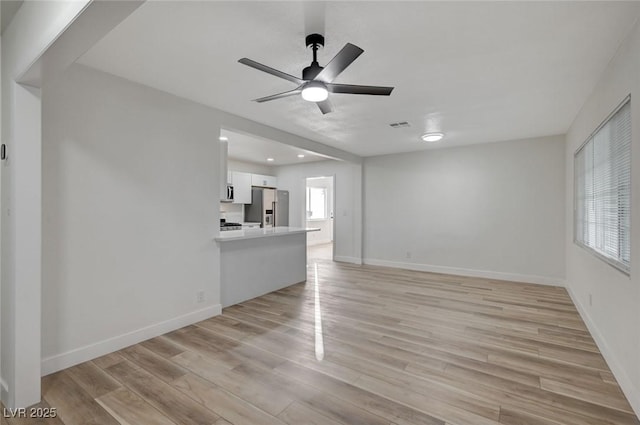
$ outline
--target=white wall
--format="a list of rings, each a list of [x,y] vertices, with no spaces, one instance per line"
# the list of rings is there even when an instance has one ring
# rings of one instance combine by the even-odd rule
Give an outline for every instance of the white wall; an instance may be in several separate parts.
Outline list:
[[[305,226],[306,177],[335,176],[335,217],[334,224],[335,228],[334,257],[337,261],[353,262],[358,263],[362,260],[362,166],[356,163],[329,160],[302,164],[276,167],[276,173],[278,180],[278,189],[290,190],[290,226]]]
[[[365,262],[373,264],[561,285],[565,275],[563,238],[564,228],[564,188],[562,184],[564,173],[564,138],[559,136],[527,140],[512,141],[367,158],[364,167],[364,208],[365,212],[364,237]]]
[[[640,325],[640,187],[640,108],[638,102],[640,98],[640,29],[636,26],[621,46],[596,87],[575,119],[567,135],[566,152],[566,239],[567,281],[569,290],[584,319],[636,413],[640,416]],[[625,275],[573,243],[573,156],[576,150],[628,94],[632,95],[631,105],[632,123],[632,147],[631,276]],[[592,305],[588,302],[591,294]]]
[[[209,108],[75,64],[57,81],[45,81],[43,104],[43,299],[42,338],[43,372],[47,373],[212,315],[219,311],[219,251],[213,239],[218,230],[218,136],[220,124]],[[197,291],[205,291],[205,303],[195,303]]]
[[[275,175],[275,169],[271,166],[253,163],[231,159],[228,159],[228,171],[235,171],[256,174],[268,175],[272,176]]]

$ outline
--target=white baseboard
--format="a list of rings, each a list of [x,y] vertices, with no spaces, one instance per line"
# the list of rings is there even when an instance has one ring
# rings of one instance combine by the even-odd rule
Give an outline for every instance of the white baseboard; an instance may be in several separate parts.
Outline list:
[[[565,287],[564,279],[534,275],[510,273],[481,270],[432,265],[413,263],[408,263],[384,260],[365,258],[364,264],[428,272],[473,277],[519,282],[546,285]]]
[[[155,337],[212,317],[221,314],[222,308],[220,304],[216,304],[169,320],[158,323],[79,348],[43,359],[41,364],[42,376],[50,374],[90,360]]]
[[[363,264],[362,259],[357,257],[341,256],[334,256],[334,261],[338,262],[342,262],[355,264],[359,265]]]
[[[640,389],[637,388],[620,363],[614,352],[610,347],[596,325],[591,319],[585,308],[573,291],[570,285],[565,285],[568,292],[582,319],[585,323],[598,347],[603,356],[635,413],[640,419]]]
[[[333,241],[329,239],[327,240],[312,240],[314,241],[308,240],[307,245],[308,246],[312,246],[328,244],[332,242]]]

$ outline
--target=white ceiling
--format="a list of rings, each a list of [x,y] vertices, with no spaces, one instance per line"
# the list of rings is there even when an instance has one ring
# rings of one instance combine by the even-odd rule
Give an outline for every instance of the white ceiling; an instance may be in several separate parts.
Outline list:
[[[236,160],[270,166],[276,166],[324,160],[328,158],[312,152],[274,141],[249,135],[234,132],[223,129],[220,134],[228,138],[228,158]],[[299,153],[305,156],[303,158],[298,158]],[[275,161],[267,161],[267,158],[273,158]]]
[[[4,31],[11,21],[23,3],[23,0],[0,0],[0,33],[4,33]]]
[[[432,148],[418,139],[424,131],[443,131],[447,137],[435,147],[488,142],[565,133],[638,15],[640,3],[632,2],[327,2],[325,22],[326,47],[319,54],[320,65],[326,64],[348,41],[364,49],[364,53],[335,81],[340,83],[396,86],[389,98],[348,95],[331,95],[336,111],[323,117],[315,105],[295,97],[259,104],[250,100],[294,88],[293,84],[237,63],[238,58],[247,57],[296,76],[310,63],[311,52],[304,47],[305,19],[302,2],[198,2],[148,1],[79,60],[84,64],[363,156]],[[388,123],[408,120],[411,128],[391,129]]]

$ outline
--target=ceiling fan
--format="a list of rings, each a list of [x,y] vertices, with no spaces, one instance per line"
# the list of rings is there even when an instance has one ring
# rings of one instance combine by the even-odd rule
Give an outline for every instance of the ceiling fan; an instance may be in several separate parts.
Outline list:
[[[304,100],[316,103],[323,114],[332,112],[333,108],[328,98],[329,93],[389,96],[395,87],[389,87],[354,85],[332,83],[332,81],[365,51],[349,42],[342,49],[325,67],[320,66],[317,60],[317,51],[320,46],[324,46],[324,37],[319,34],[311,34],[306,37],[306,45],[313,49],[313,60],[310,66],[303,69],[301,78],[282,72],[247,58],[242,58],[238,62],[251,67],[297,84],[298,88],[281,93],[256,99],[254,100],[260,103],[300,94]]]

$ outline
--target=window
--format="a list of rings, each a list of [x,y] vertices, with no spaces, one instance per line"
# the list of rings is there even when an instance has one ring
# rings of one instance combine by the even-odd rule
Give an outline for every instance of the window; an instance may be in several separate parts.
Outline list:
[[[327,219],[327,189],[318,187],[307,187],[307,220],[322,220]]]
[[[628,97],[623,103],[589,138],[574,155],[574,193],[575,199],[574,206],[575,242],[593,252],[601,258],[626,273],[630,273],[630,219],[631,159],[631,125],[630,100]]]

